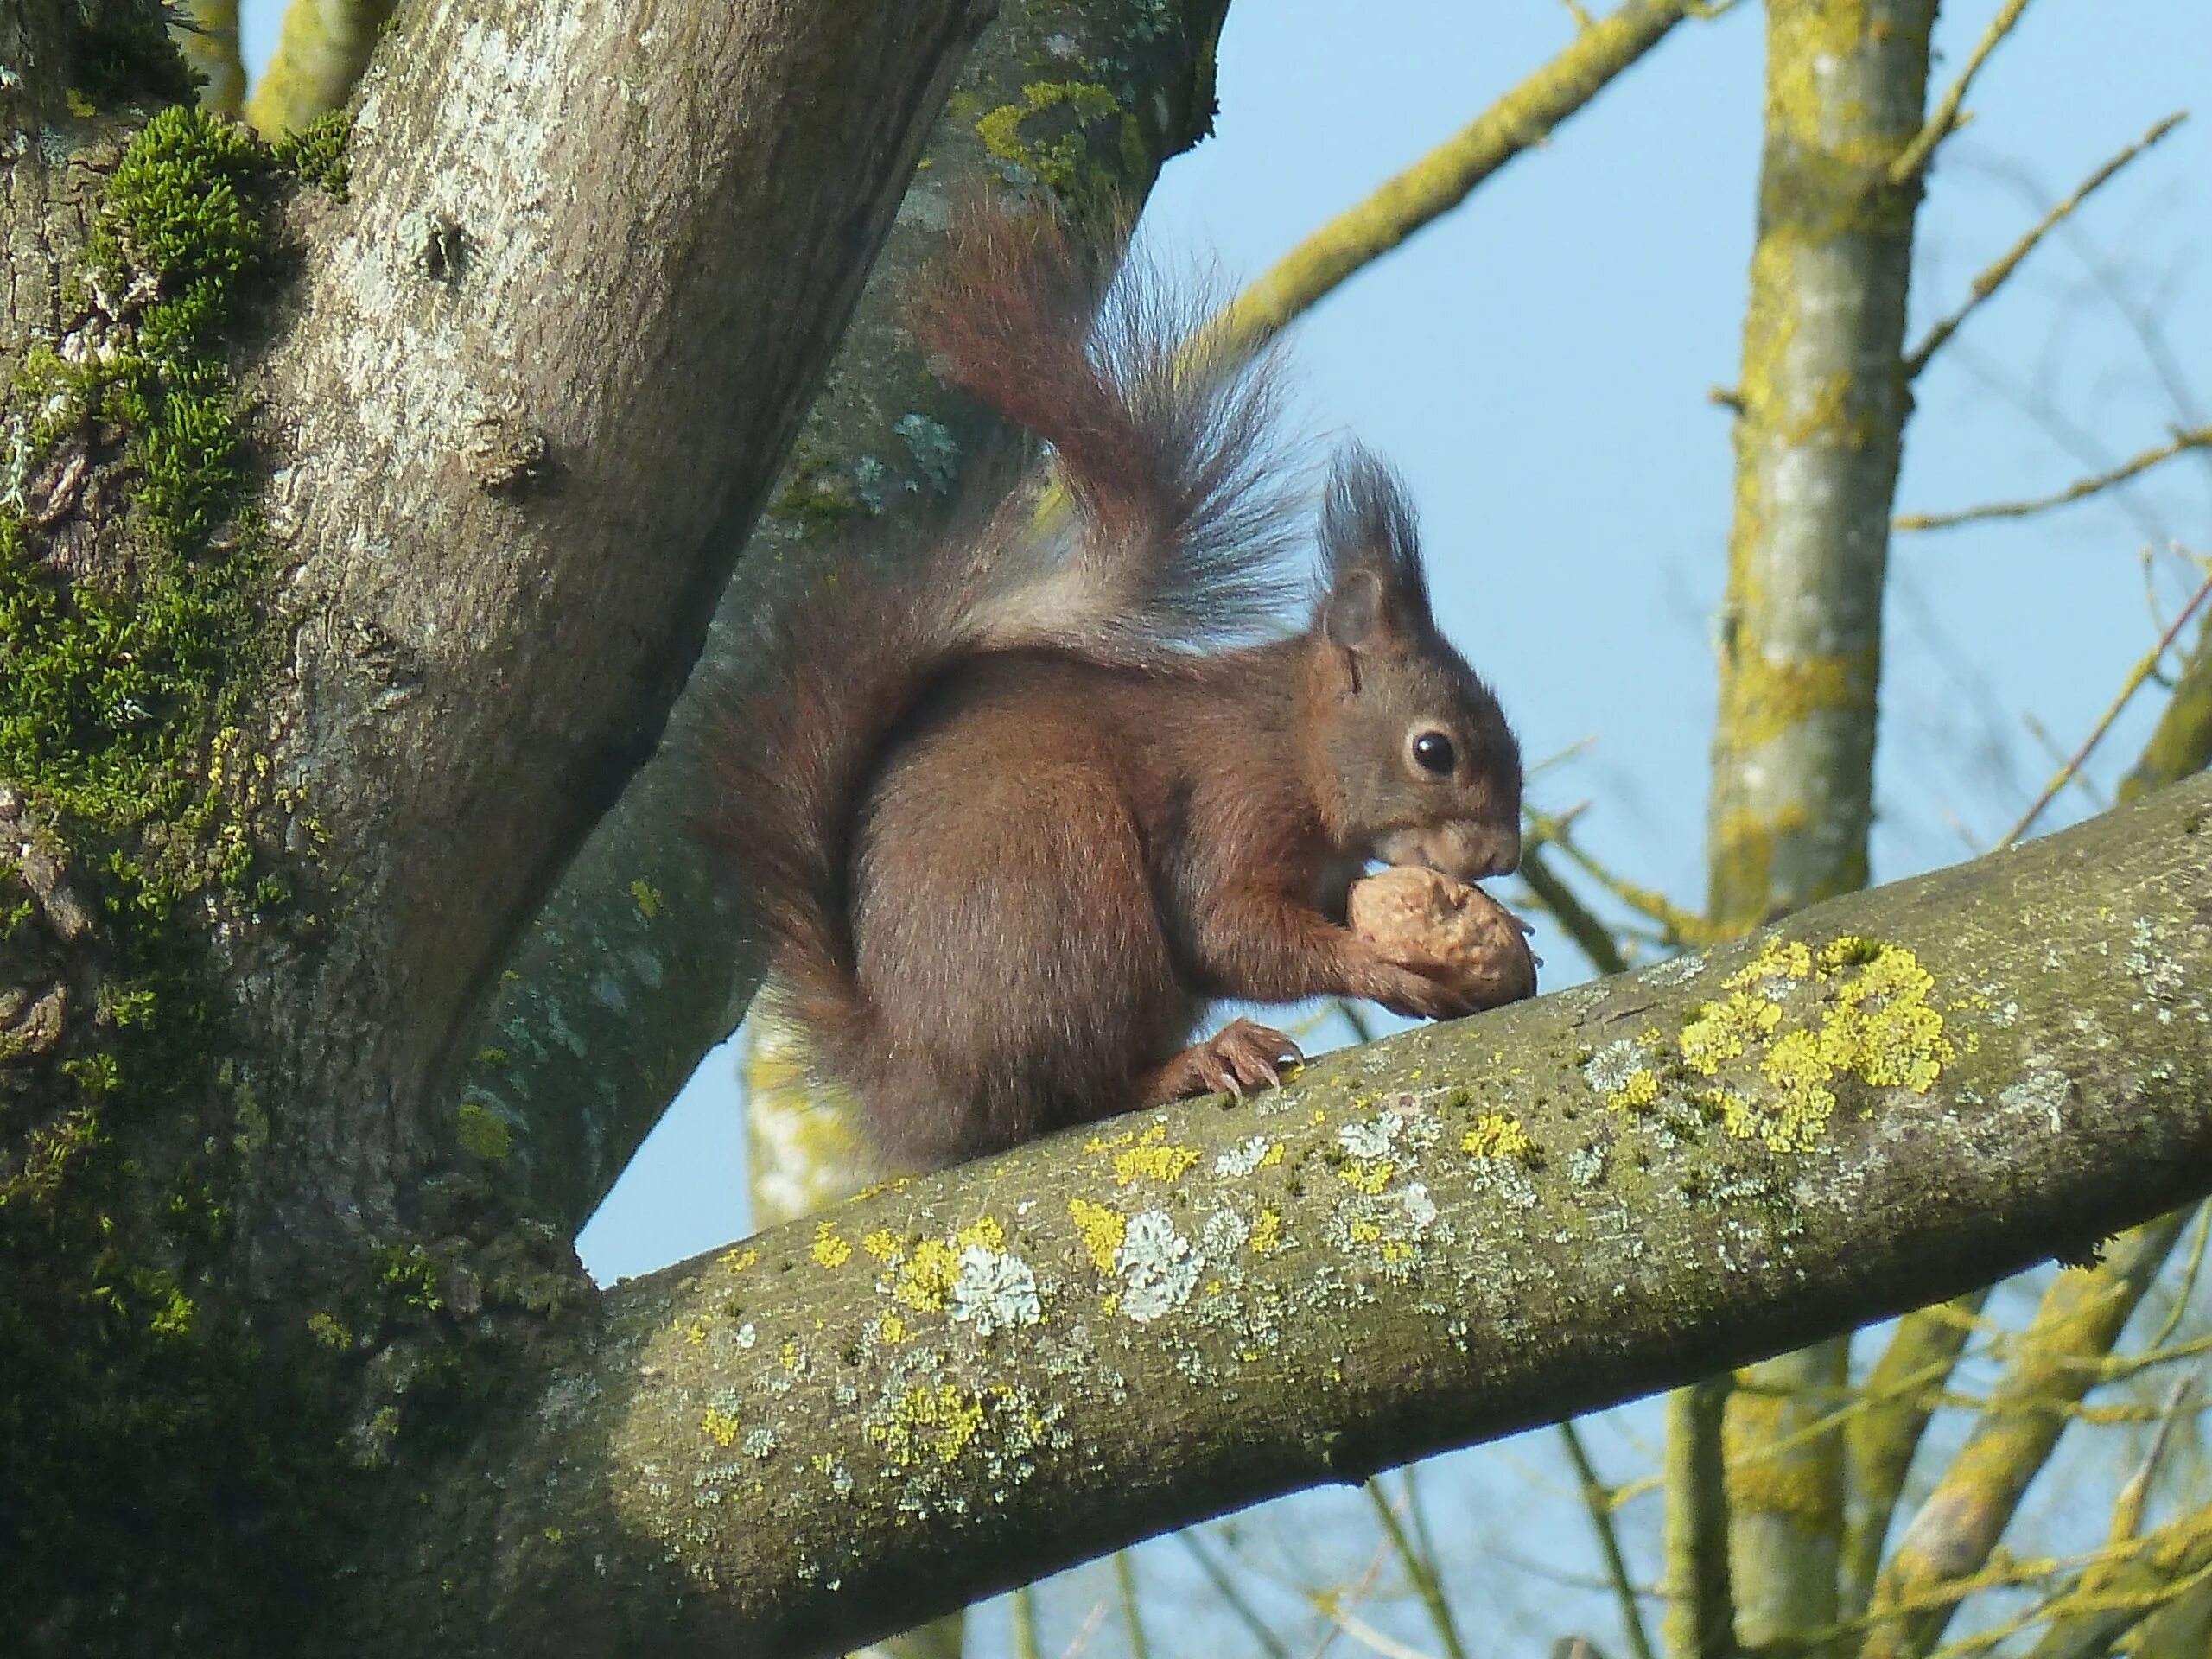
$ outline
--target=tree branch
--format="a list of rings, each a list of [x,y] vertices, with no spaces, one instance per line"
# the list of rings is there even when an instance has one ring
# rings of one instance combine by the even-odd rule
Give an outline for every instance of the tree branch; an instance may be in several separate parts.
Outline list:
[[[1606,1404],[1954,1294],[2168,1209],[2212,1185],[2212,783],[2196,782],[2005,855],[1809,910],[1757,939],[1318,1062],[1283,1091],[1238,1103],[1202,1099],[891,1188],[608,1294],[598,1326],[482,1452],[502,1478],[497,1522],[455,1498],[446,1538],[421,1541],[449,1571],[448,1625],[511,1650],[612,1651],[626,1631],[663,1631],[663,1651],[821,1652],[1198,1516]]]
[[[1695,10],[1694,0],[1628,0],[1615,11],[1582,29],[1554,60],[1526,78],[1455,137],[1307,238],[1214,318],[1202,338],[1201,349],[1249,356],[1340,283],[1459,204],[1478,185],[1527,149],[1536,147]]]

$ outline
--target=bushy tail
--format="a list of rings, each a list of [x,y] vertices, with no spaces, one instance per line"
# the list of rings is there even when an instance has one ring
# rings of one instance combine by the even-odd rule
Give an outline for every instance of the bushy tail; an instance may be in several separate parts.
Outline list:
[[[1279,613],[1297,588],[1285,572],[1300,480],[1279,441],[1280,378],[1274,357],[1200,365],[1187,350],[1205,315],[1194,294],[1176,289],[1140,263],[1124,261],[1101,304],[1096,272],[1111,262],[1083,252],[1058,217],[1039,212],[1012,218],[980,206],[963,213],[912,316],[915,334],[938,354],[947,378],[1049,445],[1055,489],[999,517],[981,550],[989,575],[976,593],[975,620],[989,646],[1050,644],[1096,658],[1125,660],[1245,637]]]
[[[1017,492],[985,522],[877,576],[854,569],[783,607],[766,639],[766,691],[737,710],[718,749],[715,804],[701,826],[752,890],[789,1014],[807,1027],[817,1065],[834,1080],[856,1084],[877,1046],[872,1014],[857,982],[850,893],[854,823],[893,727],[938,677],[966,656],[1041,645],[1106,661],[1139,663],[1251,634],[1295,589],[1284,570],[1297,483],[1274,449],[1276,385],[1266,361],[1209,373],[1179,371],[1178,353],[1195,317],[1158,283],[1127,270],[1101,305],[1095,269],[1057,219],[1041,213],[1011,219],[981,206],[964,213],[914,315],[915,333],[942,358],[947,377],[1051,447],[1054,488]]]

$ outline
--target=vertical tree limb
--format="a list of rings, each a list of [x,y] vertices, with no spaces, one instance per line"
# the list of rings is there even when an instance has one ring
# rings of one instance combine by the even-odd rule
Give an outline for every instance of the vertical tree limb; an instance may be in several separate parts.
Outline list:
[[[248,119],[265,137],[273,138],[299,130],[321,116],[343,106],[362,76],[379,35],[391,16],[396,0],[291,0],[285,10],[276,49],[245,109]]]

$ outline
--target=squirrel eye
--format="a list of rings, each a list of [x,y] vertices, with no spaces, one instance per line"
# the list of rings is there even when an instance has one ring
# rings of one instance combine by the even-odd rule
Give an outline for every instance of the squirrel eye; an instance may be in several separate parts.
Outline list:
[[[1454,747],[1449,737],[1440,732],[1432,730],[1421,733],[1414,738],[1410,751],[1416,763],[1426,771],[1441,776],[1447,776],[1453,771],[1456,759]]]

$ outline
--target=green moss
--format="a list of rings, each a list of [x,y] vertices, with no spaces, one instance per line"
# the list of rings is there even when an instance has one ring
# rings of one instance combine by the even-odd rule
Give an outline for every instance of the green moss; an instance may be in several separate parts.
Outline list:
[[[274,141],[270,149],[276,161],[338,201],[346,201],[351,177],[346,155],[353,132],[352,115],[346,110],[327,111],[296,132],[284,134]]]
[[[459,1109],[458,1135],[461,1145],[474,1155],[495,1162],[504,1162],[512,1151],[512,1136],[505,1123],[494,1113],[477,1101],[464,1101]]]
[[[118,160],[69,298],[71,338],[29,355],[7,401],[13,505],[0,508],[0,777],[18,788],[100,918],[95,1005],[73,1010],[58,1054],[3,1062],[21,1085],[0,1195],[0,1486],[10,1497],[0,1534],[0,1627],[37,1629],[67,1607],[71,1651],[256,1652],[315,1595],[345,1497],[327,1350],[303,1338],[295,1351],[268,1351],[224,1283],[232,1224],[228,1201],[256,1111],[227,1053],[227,1001],[209,985],[206,927],[254,928],[284,909],[289,887],[258,826],[268,804],[268,766],[246,737],[270,654],[263,541],[244,460],[245,423],[224,361],[225,331],[269,263],[260,200],[272,175],[269,154],[237,129],[182,106],[156,115]],[[78,536],[68,560],[49,556],[64,535]]]

